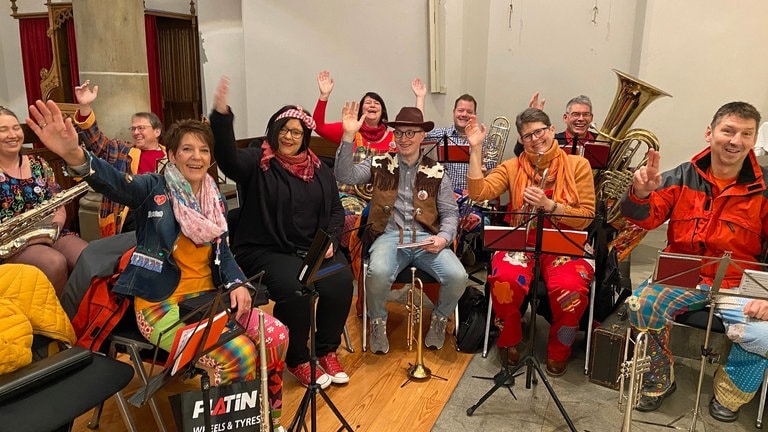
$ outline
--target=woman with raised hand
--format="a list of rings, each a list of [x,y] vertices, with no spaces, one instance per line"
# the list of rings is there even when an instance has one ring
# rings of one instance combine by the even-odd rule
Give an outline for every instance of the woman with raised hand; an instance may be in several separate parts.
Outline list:
[[[314,123],[312,117],[299,106],[287,105],[278,110],[268,121],[265,137],[253,141],[247,149],[236,149],[233,125],[234,117],[227,103],[229,80],[223,76],[214,96],[214,109],[210,116],[211,126],[215,136],[215,156],[218,166],[227,177],[237,182],[241,190],[240,220],[233,241],[233,248],[237,261],[248,276],[265,270],[264,281],[275,304],[273,312],[289,329],[290,337],[286,361],[289,371],[305,386],[310,383],[310,353],[308,347],[310,331],[310,298],[301,294],[303,287],[296,278],[318,230],[338,236],[343,230],[343,212],[333,171],[309,149],[309,142]],[[325,373],[316,378],[323,389],[332,383],[341,384],[350,381],[336,355],[351,303],[353,293],[352,272],[346,269],[315,282],[313,287],[319,295],[316,312],[316,352],[320,366]],[[325,254],[325,259],[346,263],[336,238]]]
[[[382,97],[374,92],[368,92],[361,98],[357,117],[365,119],[359,131],[355,136],[353,150],[355,163],[359,163],[367,158],[387,152],[396,152],[395,140],[391,130],[386,127],[385,123],[388,119],[387,109]],[[320,94],[313,115],[316,125],[315,132],[320,136],[337,144],[341,142],[343,131],[342,122],[326,123],[325,116],[328,99],[334,87],[334,81],[327,70],[323,70],[318,74],[317,79]],[[339,184],[339,191],[345,212],[345,234],[341,240],[341,246],[349,248],[349,235],[355,223],[370,199],[370,195],[362,191],[363,185],[357,188],[353,185]],[[420,79],[416,77],[411,84],[411,88],[416,98],[416,106],[423,112],[426,93],[426,87]]]
[[[200,364],[213,369],[215,385],[255,379],[258,374],[259,356],[258,310],[252,308],[251,286],[241,283],[247,279],[236,263],[227,243],[227,230],[225,201],[207,170],[210,165],[213,136],[209,127],[198,120],[183,120],[173,125],[166,135],[169,161],[162,174],[126,175],[78,146],[77,134],[71,120],[64,121],[56,103],[38,101],[30,109],[29,125],[47,147],[65,160],[72,174],[81,176],[97,191],[135,210],[137,246],[113,290],[120,294],[133,296],[138,329],[151,342],[170,352],[175,333],[172,329],[179,321],[179,303],[214,290],[220,285],[226,285],[235,318],[246,328],[246,332],[200,358]],[[282,372],[288,336],[285,326],[273,317],[265,315],[265,332],[269,385],[269,397],[275,430],[283,430],[280,424],[282,401]]]

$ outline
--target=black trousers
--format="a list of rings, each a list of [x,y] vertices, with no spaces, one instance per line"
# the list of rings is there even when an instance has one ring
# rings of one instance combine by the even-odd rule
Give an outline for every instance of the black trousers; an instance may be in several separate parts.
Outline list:
[[[310,326],[310,297],[302,292],[303,287],[298,280],[298,274],[304,259],[295,254],[278,253],[262,249],[254,249],[247,251],[238,251],[235,259],[248,277],[265,270],[263,281],[267,287],[271,298],[275,303],[273,315],[287,326],[289,331],[289,344],[286,359],[287,366],[294,367],[309,361],[310,355],[308,346]],[[342,271],[317,281],[313,285],[319,296],[316,309],[316,353],[319,358],[337,350],[341,342],[341,335],[350,309],[353,293],[353,277],[351,269],[347,268]],[[338,262],[347,262],[342,253],[338,250],[331,260]]]

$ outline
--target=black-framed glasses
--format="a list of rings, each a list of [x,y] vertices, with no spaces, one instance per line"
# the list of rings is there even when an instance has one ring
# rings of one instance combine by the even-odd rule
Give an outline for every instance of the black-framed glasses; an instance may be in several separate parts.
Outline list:
[[[541,138],[544,134],[546,130],[550,129],[550,125],[546,127],[540,128],[535,130],[520,137],[522,142],[529,142],[533,139],[537,139]]]
[[[404,131],[398,130],[394,130],[393,133],[394,137],[399,139],[403,137],[404,136],[408,138],[412,138],[416,135],[415,134],[420,132],[422,131],[414,130],[408,130]]]
[[[149,129],[152,127],[148,125],[141,125],[137,126],[132,126],[127,129],[132,133],[136,131],[142,132],[147,129]]]
[[[304,132],[300,129],[291,129],[284,127],[279,131],[279,136],[290,134],[291,138],[298,139],[302,137]]]

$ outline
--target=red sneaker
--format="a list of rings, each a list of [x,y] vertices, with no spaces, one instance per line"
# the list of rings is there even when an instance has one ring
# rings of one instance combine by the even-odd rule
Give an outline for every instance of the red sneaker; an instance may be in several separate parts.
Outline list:
[[[337,356],[335,352],[332,352],[318,359],[320,365],[329,377],[332,382],[338,384],[344,384],[349,382],[349,376],[344,371],[338,360]]]
[[[300,384],[305,387],[309,386],[311,379],[311,370],[309,362],[305,362],[295,367],[285,367],[292,375],[294,375]],[[320,385],[323,390],[331,384],[331,377],[323,372],[322,369],[317,368],[315,372],[316,374],[316,383]]]

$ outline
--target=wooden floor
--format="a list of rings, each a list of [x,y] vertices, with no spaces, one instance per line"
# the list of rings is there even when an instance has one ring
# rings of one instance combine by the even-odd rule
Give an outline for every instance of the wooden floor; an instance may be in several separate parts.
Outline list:
[[[447,381],[434,378],[419,382],[411,382],[405,385],[408,366],[416,361],[416,350],[408,352],[405,340],[407,313],[403,305],[395,303],[388,303],[389,312],[388,329],[391,351],[386,355],[375,355],[361,350],[361,319],[355,317],[354,304],[347,322],[355,353],[349,353],[341,346],[338,351],[340,361],[351,378],[350,383],[341,386],[333,385],[326,390],[328,396],[354,430],[358,431],[391,431],[396,430],[429,431],[446,403],[473,355],[455,352],[452,336],[446,337],[446,345],[439,351],[423,349],[425,366],[431,369],[433,374],[445,377]],[[299,385],[293,376],[286,372],[284,376],[283,425],[287,428],[293,419],[306,389]],[[199,380],[174,380],[158,392],[157,399],[166,424],[170,431],[176,430],[168,401],[168,396],[182,391],[199,389]],[[127,430],[116,406],[114,398],[110,398],[105,405],[98,431],[118,432]],[[318,394],[317,431],[336,431],[341,425],[331,410]],[[157,431],[156,426],[148,406],[138,409],[131,407],[138,431]],[[87,424],[91,413],[76,419],[74,432],[88,432]],[[127,388],[129,392],[140,385],[137,378]],[[430,318],[425,318],[424,335]],[[312,417],[308,414],[305,419],[310,422]],[[430,311],[426,310],[425,317],[429,317]]]

